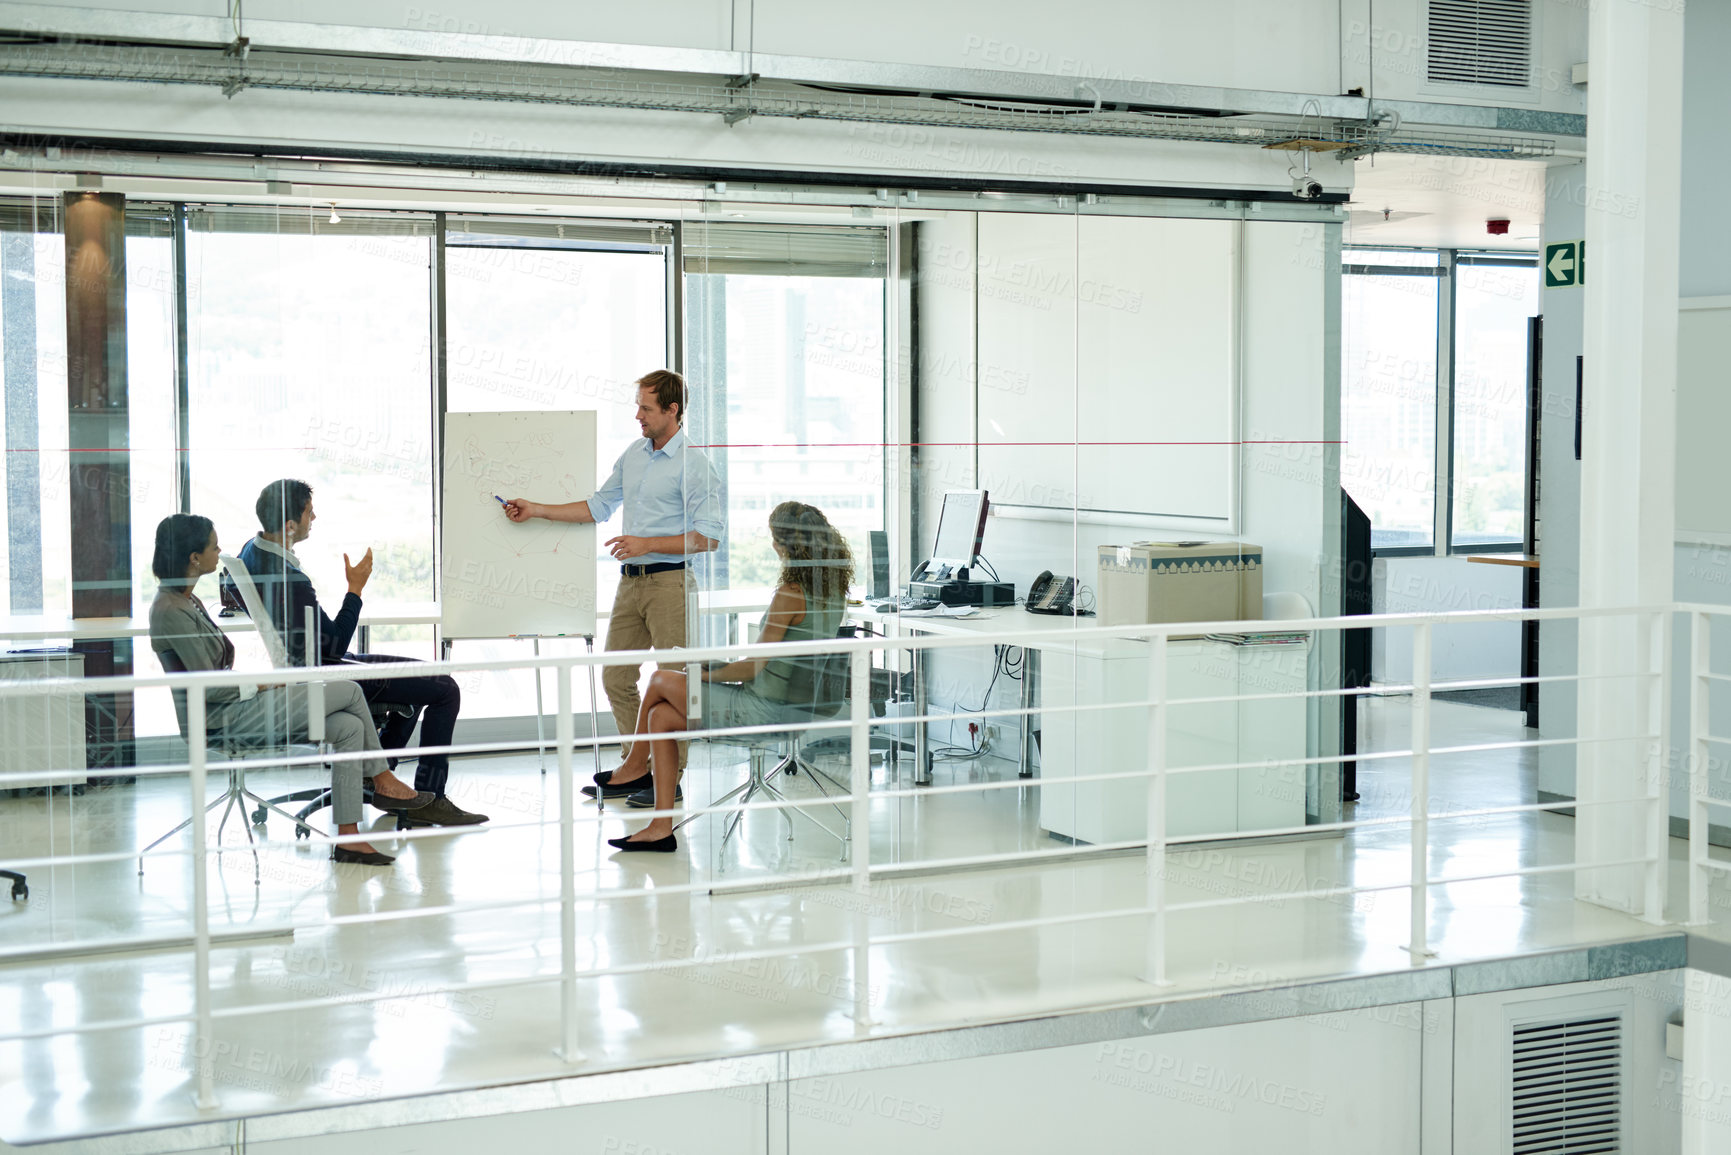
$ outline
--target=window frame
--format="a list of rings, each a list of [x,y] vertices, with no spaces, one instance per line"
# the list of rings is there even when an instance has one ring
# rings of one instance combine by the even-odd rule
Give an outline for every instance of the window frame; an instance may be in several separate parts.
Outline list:
[[[1521,553],[1525,548],[1524,540],[1462,544],[1455,543],[1454,492],[1454,467],[1456,400],[1455,349],[1458,332],[1456,303],[1458,267],[1485,266],[1538,269],[1539,254],[1507,250],[1343,245],[1342,276],[1419,276],[1440,278],[1436,335],[1436,371],[1435,457],[1433,505],[1433,543],[1423,546],[1392,546],[1373,548],[1372,557],[1456,557],[1470,554]],[[1380,252],[1436,254],[1437,265],[1376,264],[1350,258],[1371,257]],[[1530,476],[1532,464],[1529,459],[1524,470]]]

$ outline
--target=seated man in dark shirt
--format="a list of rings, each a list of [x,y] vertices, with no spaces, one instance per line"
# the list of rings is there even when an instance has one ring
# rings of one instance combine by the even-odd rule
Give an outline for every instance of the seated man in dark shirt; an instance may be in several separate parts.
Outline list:
[[[312,607],[318,633],[318,664],[408,661],[400,657],[346,652],[358,624],[363,591],[372,571],[372,550],[355,564],[344,555],[348,590],[334,619],[324,613],[310,579],[302,571],[292,547],[309,536],[314,518],[311,487],[301,480],[284,479],[266,485],[254,506],[263,530],[238,551],[283,642],[292,665],[306,664],[306,608]],[[460,688],[449,676],[410,676],[358,680],[369,702],[382,701],[412,707],[409,717],[392,714],[379,738],[386,751],[404,748],[420,715],[422,746],[449,746],[460,707]],[[471,825],[487,821],[487,816],[464,811],[447,797],[448,755],[439,753],[419,757],[414,788],[436,795],[433,802],[403,817],[406,826]],[[225,608],[246,612],[237,591],[225,574],[220,587]]]

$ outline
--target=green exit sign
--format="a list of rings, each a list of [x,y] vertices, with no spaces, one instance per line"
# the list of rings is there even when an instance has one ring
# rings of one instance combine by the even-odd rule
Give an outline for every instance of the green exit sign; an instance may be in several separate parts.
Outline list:
[[[1559,288],[1585,284],[1585,240],[1550,243],[1544,247],[1544,283],[1546,288]]]

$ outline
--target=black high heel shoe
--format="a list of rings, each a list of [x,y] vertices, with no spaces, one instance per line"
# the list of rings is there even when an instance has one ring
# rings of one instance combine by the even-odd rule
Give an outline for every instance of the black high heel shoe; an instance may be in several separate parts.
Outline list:
[[[660,839],[648,840],[633,840],[629,836],[607,840],[609,845],[620,851],[632,852],[641,851],[669,853],[676,851],[678,844],[675,836],[671,834]]]
[[[649,787],[650,775],[646,775],[617,785],[610,781],[596,785],[582,787],[580,793],[587,798],[599,798],[603,800],[630,796]]]

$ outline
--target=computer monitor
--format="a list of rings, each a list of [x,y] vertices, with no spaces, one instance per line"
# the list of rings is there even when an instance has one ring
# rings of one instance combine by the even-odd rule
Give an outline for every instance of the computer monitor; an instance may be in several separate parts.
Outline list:
[[[972,566],[979,554],[989,505],[987,490],[971,490],[946,493],[942,504],[936,537],[928,565],[928,571],[946,567],[953,571]]]
[[[890,579],[890,565],[887,532],[882,530],[869,530],[870,584],[868,596],[872,598],[882,598],[891,596]]]

